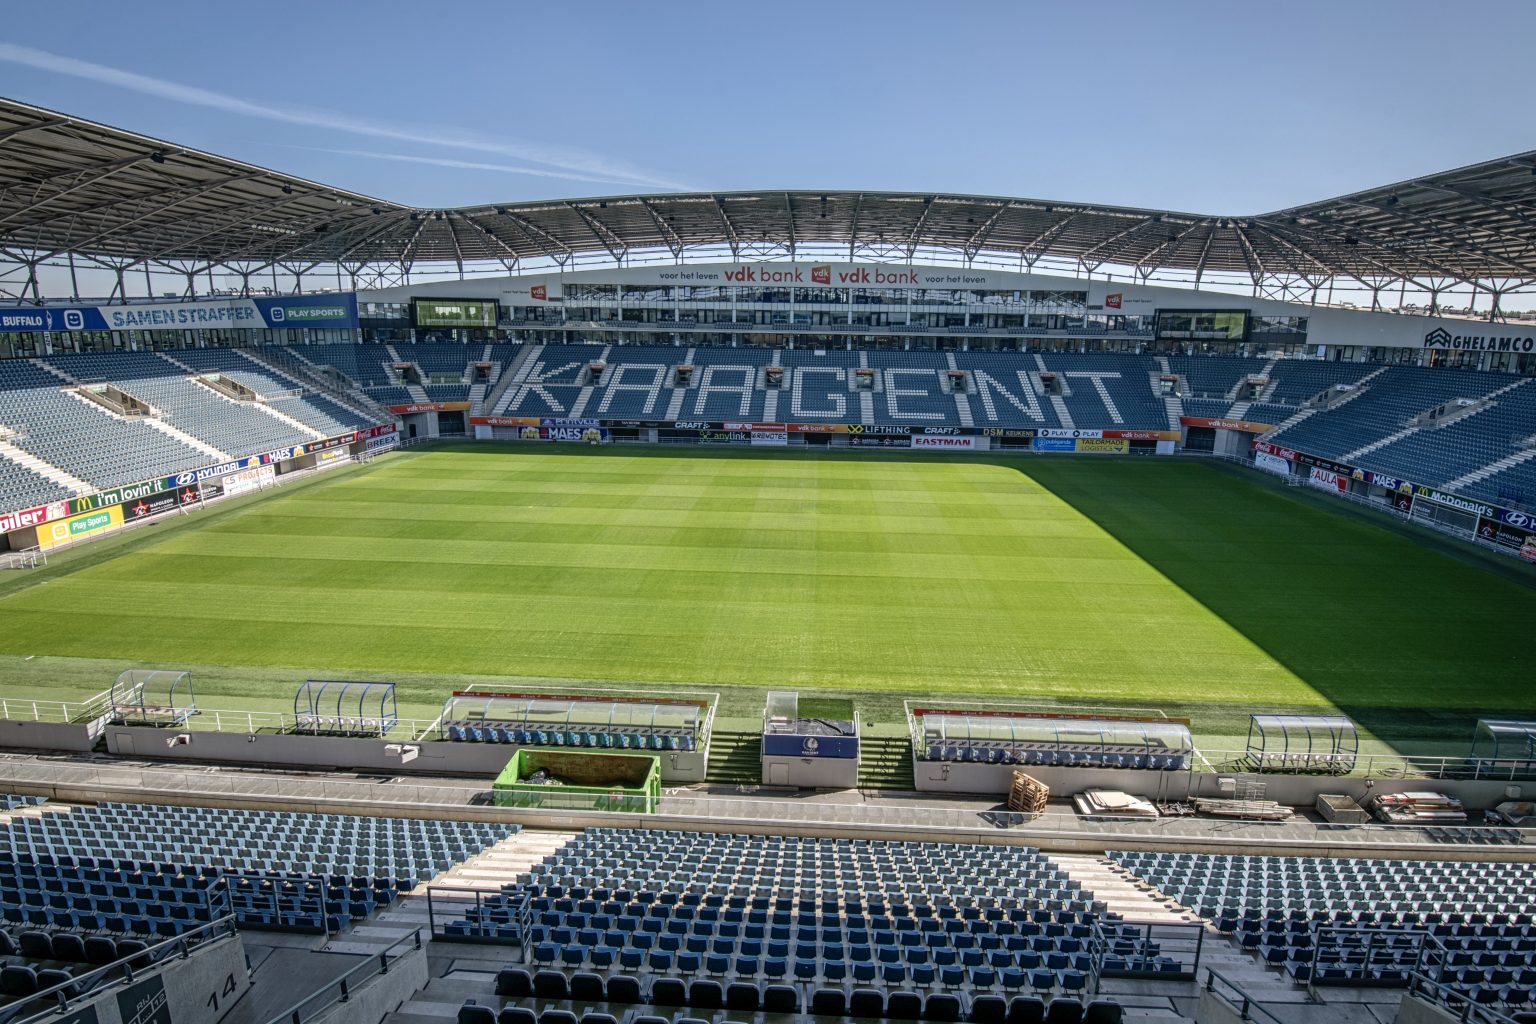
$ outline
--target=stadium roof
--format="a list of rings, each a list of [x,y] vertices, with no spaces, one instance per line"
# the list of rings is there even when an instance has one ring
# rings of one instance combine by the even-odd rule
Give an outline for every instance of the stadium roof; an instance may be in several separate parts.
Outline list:
[[[1271,213],[1232,217],[1033,199],[948,194],[818,190],[670,193],[428,209],[401,205],[10,100],[0,99],[0,245],[31,263],[75,253],[119,265],[178,261],[194,266],[354,264],[550,260],[566,265],[616,261],[647,252],[765,256],[907,258],[936,253],[963,260],[1071,261],[1087,269],[1129,266],[1145,276],[1172,269],[1194,275],[1235,274],[1253,278],[1392,280],[1528,283],[1536,279],[1536,152],[1525,153]]]

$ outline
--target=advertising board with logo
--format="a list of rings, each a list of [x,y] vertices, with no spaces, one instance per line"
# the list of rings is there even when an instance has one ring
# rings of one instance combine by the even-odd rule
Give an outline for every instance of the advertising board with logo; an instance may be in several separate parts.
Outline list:
[[[364,452],[371,455],[394,449],[399,446],[399,435],[397,431],[382,435],[368,438],[364,443]]]
[[[53,522],[38,530],[37,539],[39,548],[47,549],[105,532],[123,524],[122,506],[114,506],[89,512]]]
[[[349,450],[340,448],[319,452],[316,461],[317,466],[338,465],[350,460],[351,454]]]
[[[767,734],[762,737],[762,753],[769,756],[811,757],[820,758],[857,758],[859,749],[858,737],[845,736],[781,735]]]
[[[240,471],[223,477],[221,481],[223,493],[231,497],[257,490],[275,481],[276,473],[275,468],[270,464]]]
[[[846,440],[849,446],[858,447],[888,447],[911,448],[911,439],[908,435],[872,434],[865,434],[849,434]]]
[[[1036,431],[1036,437],[1054,439],[1066,438],[1070,439],[1087,438],[1099,438],[1104,436],[1104,431],[1091,429],[1047,428],[1041,428]]]
[[[985,447],[985,439],[973,436],[962,436],[915,434],[910,437],[910,446],[915,449],[975,450]]]
[[[225,298],[183,302],[96,306],[19,307],[0,311],[0,331],[11,332],[124,331],[154,329],[217,328],[250,328],[259,329],[312,327],[339,328],[358,327],[356,295],[350,292],[331,295],[291,296],[271,298]]]
[[[69,514],[68,503],[60,501],[37,507],[0,514],[0,534],[40,526],[52,520],[62,518]]]
[[[1328,470],[1314,467],[1310,470],[1309,483],[1321,489],[1336,491],[1342,493],[1347,491],[1349,483],[1348,477],[1340,475]]]
[[[1264,441],[1254,441],[1252,447],[1255,452],[1272,455],[1289,462],[1296,461],[1299,453],[1292,449]]]
[[[750,432],[750,443],[755,446],[784,447],[788,445],[788,432],[783,430],[772,431],[754,430]]]
[[[1039,452],[1076,452],[1076,439],[1069,437],[1048,437],[1037,434],[1032,443],[1032,450]]]
[[[385,423],[366,428],[360,431],[356,435],[358,439],[367,440],[386,435],[399,432],[396,424],[392,423]]]
[[[180,492],[175,490],[158,492],[143,498],[123,504],[122,509],[123,518],[127,521],[135,521],[177,510],[182,504]]]
[[[1276,455],[1261,451],[1255,453],[1254,463],[1257,468],[1284,476],[1289,476],[1291,463]]]
[[[1181,416],[1180,423],[1186,427],[1195,427],[1230,430],[1253,433],[1263,433],[1273,429],[1273,424],[1234,419]]]
[[[1082,453],[1109,454],[1128,454],[1130,450],[1130,441],[1122,439],[1092,438],[1080,438],[1075,441],[1075,451]]]
[[[471,403],[466,401],[454,401],[452,402],[428,402],[386,406],[388,412],[399,415],[406,415],[429,412],[466,411],[471,408]]]

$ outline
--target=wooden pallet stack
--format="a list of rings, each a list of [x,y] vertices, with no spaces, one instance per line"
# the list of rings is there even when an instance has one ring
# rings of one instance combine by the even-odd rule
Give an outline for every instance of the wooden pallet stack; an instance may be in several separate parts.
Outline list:
[[[1014,812],[1025,813],[1034,817],[1044,813],[1049,794],[1049,788],[1043,783],[1022,771],[1014,771],[1008,798],[1008,809]]]

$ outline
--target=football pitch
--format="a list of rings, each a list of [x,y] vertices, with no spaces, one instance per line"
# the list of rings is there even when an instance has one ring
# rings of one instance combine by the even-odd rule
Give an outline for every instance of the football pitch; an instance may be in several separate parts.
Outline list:
[[[1526,566],[1485,564],[1482,555],[1236,469],[1181,460],[669,450],[447,444],[404,453],[64,554],[48,568],[0,579],[0,694],[73,699],[104,689],[119,669],[147,665],[192,669],[201,706],[282,709],[303,678],[395,679],[407,713],[431,719],[450,689],[489,685],[511,690],[565,685],[722,690],[728,714],[747,721],[769,688],[853,692],[863,710],[894,727],[902,698],[1158,708],[1191,717],[1202,744],[1237,742],[1253,709],[1342,709],[1382,742],[1415,752],[1464,751],[1475,717],[1536,712],[1526,651],[1536,600]]]

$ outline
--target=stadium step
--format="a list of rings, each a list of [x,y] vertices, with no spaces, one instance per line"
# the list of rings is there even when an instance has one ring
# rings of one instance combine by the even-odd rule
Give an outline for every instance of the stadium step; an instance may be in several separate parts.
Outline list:
[[[1091,891],[1096,899],[1104,902],[1110,912],[1119,914],[1128,920],[1142,922],[1192,923],[1202,920],[1199,916],[1180,907],[1169,898],[1145,882],[1134,877],[1105,857],[1089,855],[1050,854],[1049,859],[1087,890]]]
[[[6,458],[31,470],[35,473],[78,494],[88,494],[94,491],[94,487],[87,482],[71,475],[63,470],[3,441],[0,441],[0,457]]]
[[[759,733],[751,732],[723,731],[718,728],[712,733],[706,779],[711,784],[760,784],[762,780],[761,767],[761,738]]]
[[[864,735],[861,740],[861,760],[859,774],[859,787],[865,789],[890,789],[908,791],[915,789],[911,743],[908,737]]]
[[[559,850],[577,836],[575,832],[524,829],[460,863],[433,880],[429,885],[450,886],[498,891],[505,885],[513,884],[533,866]],[[425,891],[425,887],[418,887],[418,891]]]

